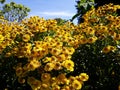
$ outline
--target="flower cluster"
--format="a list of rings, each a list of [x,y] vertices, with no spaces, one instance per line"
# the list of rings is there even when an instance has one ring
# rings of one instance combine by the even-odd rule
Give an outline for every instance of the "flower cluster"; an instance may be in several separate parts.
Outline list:
[[[106,43],[106,47],[105,45],[102,51],[104,53],[109,53],[111,51],[115,51],[116,49],[116,45],[120,44],[119,43],[120,37],[120,16],[117,16],[117,12],[116,14],[117,9],[120,9],[120,6],[118,5],[113,5],[111,2],[110,4],[102,6],[101,6],[96,10],[97,9],[93,9],[87,12],[83,17],[85,21],[82,26],[81,24],[80,26],[83,27],[83,25],[86,32],[87,30],[87,34],[89,34],[94,33],[98,40],[104,41]],[[110,42],[112,41],[112,43],[108,43]],[[91,39],[90,41],[92,41]]]
[[[54,20],[46,20],[37,16],[31,17],[23,20],[22,22],[18,23],[13,23],[5,21],[1,23],[0,24],[0,51],[1,57],[11,58],[11,57],[16,60],[17,64],[12,67],[15,71],[19,83],[23,84],[26,83],[30,85],[33,90],[51,90],[49,89],[56,90],[73,90],[71,89],[80,90],[82,87],[83,83],[89,79],[89,76],[85,73],[79,73],[79,75],[74,76],[70,76],[69,73],[73,72],[76,64],[72,59],[72,56],[75,51],[80,45],[93,44],[97,41],[99,40],[103,40],[104,42],[108,42],[112,39],[112,43],[108,43],[101,48],[101,53],[106,53],[106,54],[112,51],[113,52],[117,50],[116,44],[120,43],[119,41],[120,39],[120,16],[112,15],[112,12],[114,12],[118,9],[120,9],[120,5],[114,5],[111,4],[98,8],[98,10],[92,9],[93,10],[87,12],[83,17],[85,21],[85,22],[79,25],[75,25],[70,22],[68,22],[63,25],[57,25],[57,22]]]
[[[26,82],[30,85],[33,90],[39,90],[37,89],[44,90],[49,90],[51,87],[53,90],[60,89],[68,89],[72,88],[77,89],[81,89],[82,87],[83,82],[88,80],[89,76],[85,73],[81,74],[72,78],[74,78],[72,81],[71,78],[66,74],[74,71],[74,63],[71,59],[72,55],[75,51],[76,45],[78,46],[79,44],[78,40],[75,39],[79,38],[79,35],[74,35],[74,31],[77,26],[74,26],[72,23],[68,22],[64,25],[63,26],[59,26],[55,20],[45,20],[42,18],[37,17],[39,16],[34,16],[24,20],[20,23],[11,23],[7,22],[5,23],[1,23],[1,32],[0,37],[1,37],[0,41],[1,55],[5,56],[7,58],[13,57],[17,57],[17,58],[22,61],[16,61],[18,62],[13,68],[15,71],[18,78],[18,82],[22,84],[26,83]],[[32,73],[37,73],[37,76],[33,76],[35,75]],[[25,61],[23,63],[23,59],[24,57]]]

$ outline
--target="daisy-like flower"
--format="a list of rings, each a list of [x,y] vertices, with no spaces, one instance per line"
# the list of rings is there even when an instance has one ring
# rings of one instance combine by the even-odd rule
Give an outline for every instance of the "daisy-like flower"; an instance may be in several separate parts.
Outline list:
[[[18,78],[18,82],[21,84],[25,83],[25,79],[20,77]]]
[[[23,71],[23,68],[21,67],[17,67],[16,70],[16,74],[18,77],[22,75]]]
[[[64,65],[62,66],[66,68],[66,69],[70,71],[74,71],[74,62],[71,60],[65,60],[62,65]]]
[[[30,35],[28,34],[24,34],[22,38],[22,39],[24,42],[28,42],[30,39]]]
[[[75,89],[80,90],[82,88],[82,84],[77,80],[74,80],[72,83],[72,87]]]
[[[2,35],[0,35],[0,43],[4,40],[4,36]]]
[[[38,60],[34,59],[33,61],[32,59],[28,65],[29,70],[33,70],[32,71],[41,66],[41,64]]]
[[[113,46],[107,45],[109,46],[104,47],[102,50],[103,53],[109,53],[111,51],[115,51],[117,49]]]
[[[89,40],[86,42],[90,43],[94,43],[97,39],[97,37],[93,36],[95,37],[91,37],[87,39]]]
[[[79,76],[80,80],[82,81],[86,81],[90,78],[89,77],[86,73],[81,73]]]
[[[28,77],[27,82],[30,86],[31,86],[32,90],[39,90],[41,87],[41,81],[38,80],[33,77]]]
[[[41,78],[42,82],[49,82],[51,78],[51,75],[48,73],[42,73]]]
[[[55,70],[59,70],[62,69],[61,63],[59,62],[55,62],[54,70],[55,68]]]
[[[60,54],[61,53],[61,49],[57,48],[52,48],[50,52],[51,54],[56,56]]]
[[[48,83],[42,82],[40,90],[50,90],[50,83]]]
[[[53,70],[54,66],[54,63],[47,63],[44,68],[45,71],[49,71]]]
[[[103,48],[102,51],[104,53],[109,53],[110,51],[110,46],[107,46]]]

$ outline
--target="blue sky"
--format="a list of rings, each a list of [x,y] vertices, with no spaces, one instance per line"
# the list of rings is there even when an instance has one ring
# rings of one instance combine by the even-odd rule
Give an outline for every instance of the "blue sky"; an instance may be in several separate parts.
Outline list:
[[[58,18],[67,19],[67,20],[71,19],[74,14],[76,14],[76,10],[75,6],[76,4],[75,0],[5,0],[8,2],[13,1],[19,4],[22,4],[30,8],[31,9],[31,13],[30,11],[29,16],[37,16],[35,15],[42,17],[44,17],[46,19],[51,19]]]

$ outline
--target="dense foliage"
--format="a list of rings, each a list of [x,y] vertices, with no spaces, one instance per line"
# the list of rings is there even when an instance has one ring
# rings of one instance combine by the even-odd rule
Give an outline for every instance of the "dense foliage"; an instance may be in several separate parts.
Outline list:
[[[0,15],[5,17],[3,18],[9,21],[13,21],[12,22],[14,21],[19,22],[27,16],[28,16],[28,14],[30,11],[31,10],[27,7],[21,4],[17,4],[14,2],[9,2],[11,3],[3,4],[0,10]]]
[[[84,21],[82,17],[85,13],[95,6],[94,0],[76,0],[77,5],[75,5],[76,9],[77,9],[77,13],[72,17],[71,21],[73,21],[76,17],[78,20],[78,24],[82,23]]]
[[[23,89],[27,89],[31,87],[31,89],[36,90],[50,90],[52,87],[52,90],[60,89],[61,90],[74,88],[72,89],[81,89],[84,81],[87,81],[89,77],[86,73],[79,73],[73,76],[69,73],[74,71],[74,63],[71,59],[71,55],[75,52],[75,48],[77,48],[74,43],[76,42],[76,37],[79,35],[74,34],[76,26],[75,26],[69,22],[63,25],[58,25],[56,21],[54,20],[45,20],[36,16],[35,17],[31,17],[28,19],[26,19],[19,23],[15,23],[15,22],[11,23],[6,21],[4,21],[0,24],[1,26],[1,31],[0,38],[1,36],[0,43],[0,63],[1,61],[0,69],[0,73],[1,73],[0,77],[1,81],[1,85],[0,87],[11,89],[19,90]]]
[[[56,90],[81,90],[79,89],[88,90],[117,90],[120,84],[120,25],[120,16],[117,16],[116,11],[118,9],[120,9],[120,6],[118,5],[109,4],[98,8],[97,10],[93,8],[89,11],[83,16],[84,22],[78,25],[74,25],[73,23],[69,22],[64,23],[63,25],[59,25],[56,20],[46,20],[37,16],[31,17],[27,19],[21,20],[23,21],[18,23],[16,22],[9,22],[5,20],[1,19],[0,26],[0,83],[0,87],[2,90],[6,89],[11,90],[51,90],[49,89]]]
[[[0,0],[0,3],[2,4],[7,0]]]
[[[76,51],[73,56],[73,61],[78,65],[75,65],[76,69],[74,70],[77,72],[86,72],[89,76],[90,78],[86,85],[85,90],[117,90],[118,87],[120,83],[120,42],[120,16],[117,16],[116,10],[119,9],[120,9],[120,6],[115,5],[115,6],[112,4],[108,4],[110,5],[105,5],[100,7],[96,10],[97,9],[93,9],[89,11],[83,16],[84,20],[84,22],[80,24],[80,26],[78,30],[83,31],[86,38],[84,38],[84,44],[79,46],[80,47],[76,49]],[[91,36],[96,38],[97,36],[97,40],[93,38],[91,38]],[[79,63],[79,66],[78,64]],[[80,68],[77,68],[78,67]]]

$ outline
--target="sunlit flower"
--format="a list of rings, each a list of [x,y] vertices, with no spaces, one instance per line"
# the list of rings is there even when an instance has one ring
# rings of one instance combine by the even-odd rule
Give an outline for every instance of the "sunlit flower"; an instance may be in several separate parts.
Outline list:
[[[69,48],[68,49],[68,54],[72,55],[75,51],[76,50],[72,47],[71,47]]]
[[[92,37],[88,38],[88,41],[86,42],[90,43],[94,43],[97,39],[97,37]]]
[[[82,81],[86,81],[90,78],[89,77],[86,73],[81,73],[79,76],[80,80]]]
[[[113,46],[107,45],[109,46],[104,47],[102,50],[103,53],[109,53],[111,51],[115,51],[117,49]]]
[[[40,90],[50,90],[50,83],[46,83],[42,82]]]
[[[72,87],[75,89],[80,90],[82,88],[82,84],[77,80],[74,80],[72,83]]]
[[[30,39],[30,35],[28,34],[24,34],[22,38],[22,39],[24,42],[28,42]]]
[[[34,70],[39,67],[41,66],[41,64],[38,60],[34,59],[33,61],[32,59],[28,65],[29,70]]]
[[[74,76],[70,76],[69,79],[70,83],[72,83],[76,78]]]
[[[55,71],[56,70],[58,70],[62,69],[62,67],[61,63],[57,62],[56,62],[54,66]]]
[[[52,87],[52,90],[61,90],[59,85],[54,85],[56,86]]]
[[[61,54],[56,57],[59,62],[61,62],[65,60],[66,59],[65,54]]]
[[[58,75],[57,78],[57,83],[62,84],[66,83],[64,82],[66,79],[66,75],[63,73],[62,73]]]
[[[45,57],[43,60],[44,63],[50,62],[51,61],[51,57]]]
[[[4,40],[4,36],[2,35],[0,35],[0,43]]]
[[[54,63],[47,63],[44,68],[45,71],[49,71],[53,70],[54,66]]]
[[[84,38],[80,39],[80,44],[86,44],[87,42],[87,38]]]
[[[72,71],[74,70],[74,62],[71,60],[65,60],[63,63],[63,68],[64,66],[67,70]]]
[[[65,86],[60,90],[71,90],[71,87],[66,85],[67,86]]]
[[[114,40],[120,40],[120,34],[115,34],[117,35],[113,36]]]
[[[58,48],[52,48],[52,50],[50,52],[51,54],[56,56],[60,54],[61,52],[62,51]]]
[[[58,83],[57,82],[57,78],[55,77],[51,77],[51,78],[50,82],[52,87],[56,86]]]

